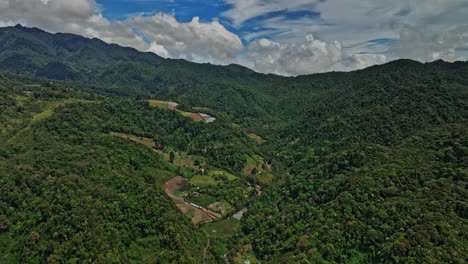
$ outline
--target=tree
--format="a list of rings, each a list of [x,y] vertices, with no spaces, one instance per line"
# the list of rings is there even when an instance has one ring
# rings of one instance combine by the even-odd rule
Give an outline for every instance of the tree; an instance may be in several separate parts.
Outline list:
[[[169,160],[172,164],[174,162],[175,156],[175,154],[172,150],[169,155]]]

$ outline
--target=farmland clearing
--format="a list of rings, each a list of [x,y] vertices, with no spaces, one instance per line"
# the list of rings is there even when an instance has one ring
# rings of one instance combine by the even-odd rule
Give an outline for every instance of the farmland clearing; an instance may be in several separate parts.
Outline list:
[[[266,183],[270,182],[273,178],[272,170],[272,166],[266,162],[263,158],[257,155],[253,155],[251,156],[247,156],[246,161],[244,165],[244,174],[251,178],[255,179],[257,181],[262,183]]]
[[[202,228],[207,236],[209,237],[218,238],[228,238],[231,236],[240,229],[240,221],[234,218],[230,218],[228,219],[224,219],[220,221],[205,224]]]
[[[112,132],[111,135],[121,138],[130,140],[140,144],[153,149],[156,147],[156,142],[151,138],[144,137],[140,137],[132,135],[122,133]]]
[[[170,180],[165,183],[164,188],[166,193],[174,202],[181,212],[190,217],[194,225],[198,225],[205,222],[209,222],[218,220],[222,219],[222,215],[205,208],[197,205],[186,200],[184,198],[175,196],[174,193],[175,192],[182,188],[188,183],[187,179],[180,176],[176,176]]]
[[[168,101],[154,100],[146,100],[149,102],[150,106],[163,109],[167,109],[175,111],[181,114],[186,117],[188,117],[195,121],[200,122],[210,123],[215,121],[217,119],[216,118],[209,115],[208,114],[199,112],[197,113],[185,111],[178,109],[177,107],[179,104],[175,102]],[[207,108],[194,107],[193,109],[199,111],[205,111]]]
[[[152,138],[139,136],[128,134],[116,132],[111,132],[110,134],[116,137],[129,140],[147,147],[163,155],[166,160],[170,160],[170,151],[164,151],[162,146],[156,141]],[[194,171],[200,170],[200,167],[206,166],[206,162],[204,157],[200,156],[193,155],[189,155],[183,152],[174,152],[174,157],[173,164],[182,168],[188,169]]]
[[[190,180],[190,184],[196,186],[201,186],[199,187],[205,186],[216,185],[224,181],[224,180],[231,181],[237,179],[237,177],[231,174],[221,171],[210,171],[203,175],[199,175],[193,176]]]

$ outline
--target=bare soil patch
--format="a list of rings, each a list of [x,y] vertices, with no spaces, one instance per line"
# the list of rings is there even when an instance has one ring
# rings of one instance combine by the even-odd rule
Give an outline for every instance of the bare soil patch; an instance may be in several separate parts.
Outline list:
[[[174,195],[174,192],[182,188],[188,183],[187,179],[180,176],[177,176],[166,182],[164,188],[166,193],[174,202],[181,212],[191,218],[194,225],[198,225],[205,222],[209,222],[222,219],[221,215],[208,209],[195,205],[189,202],[184,200],[184,198],[178,197]]]
[[[200,114],[187,112],[175,109],[177,110],[175,111],[182,113],[182,115],[186,116],[194,120],[195,121],[199,122],[204,121],[204,120]]]
[[[184,178],[180,176],[177,176],[173,178],[165,183],[165,190],[166,194],[172,198],[176,198],[180,200],[184,200],[182,198],[174,196],[173,193],[177,190],[178,190],[182,188],[188,183],[188,179]]]
[[[200,122],[204,122],[206,121],[200,113],[194,113],[181,110],[177,109],[177,103],[158,100],[147,100],[152,107],[154,107],[172,110],[182,114],[182,115],[190,118],[195,121]],[[205,109],[203,108],[198,108],[201,109]]]

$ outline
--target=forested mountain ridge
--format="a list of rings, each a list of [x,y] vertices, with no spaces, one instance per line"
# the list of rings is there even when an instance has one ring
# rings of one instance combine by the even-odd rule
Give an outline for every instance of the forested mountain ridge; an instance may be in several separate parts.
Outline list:
[[[367,92],[368,84],[378,81],[380,85],[387,86],[387,80],[398,86],[398,79],[408,82],[428,83],[438,77],[443,80],[450,76],[452,80],[466,74],[468,67],[466,62],[453,63],[437,62],[425,64],[407,60],[401,60],[351,73],[330,73],[293,77],[284,77],[260,74],[238,65],[218,66],[207,64],[197,64],[182,60],[164,59],[152,53],[143,53],[131,48],[126,48],[113,44],[107,44],[97,39],[90,39],[70,34],[51,34],[36,28],[26,28],[19,25],[0,29],[0,68],[9,71],[57,80],[69,80],[69,86],[75,86],[75,82],[81,83],[77,87],[107,94],[153,96],[159,99],[170,99],[196,106],[204,106],[225,112],[250,126],[257,124],[257,128],[261,128],[260,121],[267,123],[281,119],[298,119],[298,116],[308,113],[325,98],[347,95],[344,90],[354,93],[356,89],[361,89],[361,93]]]
[[[167,60],[154,55],[69,34],[50,34],[41,30],[18,27],[0,28],[0,69],[6,70],[0,75],[1,93],[0,167],[5,194],[0,207],[0,248],[7,253],[0,261],[43,263],[47,257],[59,263],[90,262],[152,263],[150,259],[159,263],[202,263],[200,252],[208,245],[206,263],[224,262],[224,253],[235,263],[243,258],[270,263],[461,263],[467,262],[467,170],[468,62],[437,62],[423,64],[409,60],[400,60],[354,72],[344,73],[337,72],[294,77],[258,74],[240,66],[201,65],[179,60]],[[196,199],[202,202],[219,197],[239,206],[249,205],[238,230],[234,227],[226,237],[193,229],[161,191],[161,183],[177,173],[189,178],[194,175],[166,157],[169,152],[192,154],[201,161],[241,179],[204,190],[209,194]],[[212,124],[195,123],[174,112],[151,108],[144,99],[176,100],[182,108],[205,107],[219,118]],[[113,132],[150,138],[162,146],[163,155],[112,136]],[[241,202],[243,194],[238,191],[246,178],[264,186],[261,195]],[[79,221],[93,221],[91,225],[82,227],[63,217],[64,227],[52,225],[57,212],[68,213]],[[267,181],[256,174],[272,165],[274,181]],[[253,132],[264,137],[260,146],[246,135]],[[75,247],[87,232],[89,243]],[[59,203],[54,197],[64,193],[70,197]],[[88,203],[90,212],[85,213],[76,206]],[[160,205],[161,211],[152,212],[151,203]],[[98,210],[91,210],[92,204],[99,204]],[[34,212],[39,203],[40,215]],[[100,215],[103,209],[111,215]]]
[[[278,117],[285,119],[294,119],[310,111],[325,98],[347,95],[344,90],[354,94],[356,89],[361,89],[361,93],[367,92],[368,84],[378,81],[380,85],[391,87],[392,83],[398,85],[392,78],[409,82],[428,83],[441,75],[442,80],[449,76],[456,79],[455,75],[464,74],[468,71],[467,63],[461,62],[453,64],[442,62],[423,64],[408,60],[402,60],[352,73],[330,73],[291,77],[259,74],[239,65],[221,66],[193,63],[183,60],[164,59],[152,53],[143,53],[131,48],[126,48],[113,44],[109,44],[97,39],[89,39],[71,34],[51,34],[36,28],[28,28],[19,26],[0,29],[0,68],[9,71],[57,80],[71,80],[80,83],[79,88],[88,88],[95,92],[103,92],[107,94],[140,95],[146,96],[151,95],[159,99],[170,99],[196,106],[205,106],[228,113],[243,123],[255,116],[255,123],[262,121],[277,121]],[[390,80],[390,86],[385,83]]]
[[[240,109],[239,105],[255,103],[247,101],[252,97],[255,101],[255,91],[245,89],[246,84],[260,83],[259,76],[263,78],[272,78],[274,76],[260,75],[246,68],[236,65],[220,67],[208,64],[197,64],[182,60],[164,59],[153,53],[143,53],[131,48],[126,48],[113,44],[109,44],[97,39],[89,39],[71,34],[51,34],[36,28],[26,28],[19,25],[0,29],[0,69],[8,70],[13,72],[57,80],[78,81],[85,87],[92,87],[93,91],[100,91],[112,94],[131,95],[139,94],[146,95],[150,94],[160,99],[170,99],[189,102],[195,105],[199,104],[203,101],[220,101],[219,105],[211,104],[206,106],[213,107],[229,107],[233,112],[245,116],[262,110],[260,109]],[[229,96],[229,100],[219,96],[221,92]]]

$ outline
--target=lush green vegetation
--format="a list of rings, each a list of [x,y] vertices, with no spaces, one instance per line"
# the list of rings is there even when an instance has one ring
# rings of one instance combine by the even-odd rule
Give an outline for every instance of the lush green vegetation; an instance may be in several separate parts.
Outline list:
[[[0,73],[0,253],[0,261],[11,263],[202,263],[204,251],[206,263],[224,263],[224,253],[233,262],[248,258],[266,263],[463,263],[467,261],[468,233],[468,122],[468,66],[467,62],[447,63],[440,61],[427,64],[404,60],[349,73],[330,73],[290,78],[258,74],[239,66],[200,65],[178,60],[165,60],[155,55],[66,34],[52,35],[37,29],[11,27],[0,29],[0,68],[9,71]],[[189,199],[205,207],[217,202],[227,205],[228,216],[245,206],[249,209],[242,220],[227,219],[195,228],[162,191],[163,183],[177,175],[192,179],[178,194],[189,193]],[[217,117],[214,123],[195,122],[174,111],[152,107],[148,99],[176,100],[184,111],[208,106],[204,111]],[[256,192],[255,184],[260,184],[262,191]]]
[[[214,197],[207,195],[203,194],[195,197],[190,197],[190,201],[194,203],[203,207],[208,207],[212,204],[218,201]]]
[[[420,131],[394,146],[368,145],[362,146],[358,156],[358,163],[354,160],[355,153],[343,152],[328,157],[326,161],[321,161],[323,167],[318,167],[309,171],[310,175],[301,177],[289,177],[280,189],[281,193],[269,192],[256,204],[243,224],[244,231],[251,238],[256,251],[267,259],[280,259],[285,262],[298,262],[307,260],[318,263],[335,262],[341,263],[386,262],[417,263],[446,263],[450,262],[461,263],[466,259],[466,220],[467,140],[466,131],[467,123],[460,123]],[[284,201],[279,197],[287,197]]]
[[[252,153],[248,146],[252,141],[244,132],[221,123],[207,125],[194,122],[173,112],[151,108],[145,101],[126,99],[94,99],[58,86],[48,87],[27,85],[5,75],[1,81],[2,133],[0,153],[1,194],[0,201],[0,250],[3,254],[0,259],[9,263],[39,263],[47,261],[54,263],[119,263],[123,262],[192,263],[200,262],[201,253],[206,242],[204,233],[193,228],[187,219],[172,204],[161,188],[165,181],[183,172],[160,153],[129,140],[113,136],[110,131],[119,131],[134,135],[156,138],[163,148],[182,150],[192,153],[204,152],[222,145],[226,150],[235,144],[240,156]],[[218,157],[211,165],[222,167],[227,163]],[[229,169],[241,175],[241,170]]]

